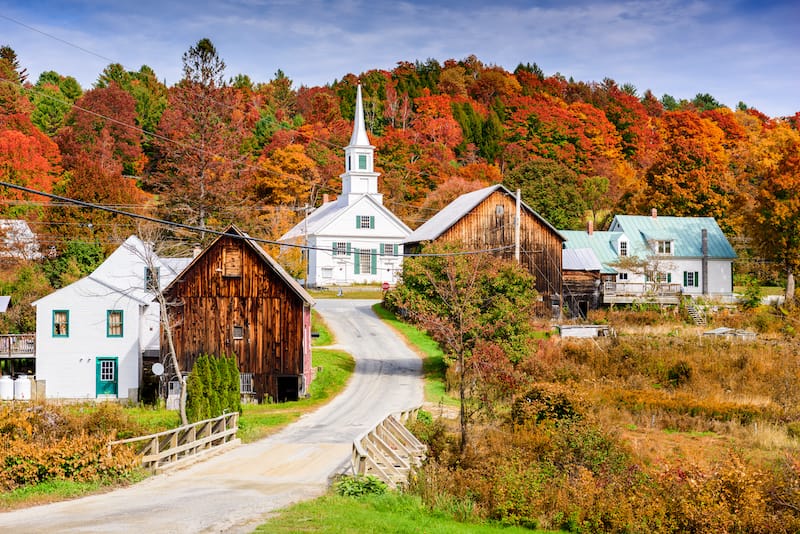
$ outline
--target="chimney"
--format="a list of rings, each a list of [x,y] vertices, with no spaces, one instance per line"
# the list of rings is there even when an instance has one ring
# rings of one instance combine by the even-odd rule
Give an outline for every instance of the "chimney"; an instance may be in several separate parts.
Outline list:
[[[192,253],[192,258],[195,258],[199,256],[202,251],[202,249],[199,243],[195,243],[193,246]]]
[[[328,203],[329,201],[329,195],[326,193],[324,193],[322,197],[322,200],[323,204]]]
[[[587,223],[587,231],[588,235],[593,235],[593,220],[591,219],[589,219]]]
[[[651,217],[654,219],[658,218],[657,217],[657,210],[656,208],[652,208],[651,211]]]

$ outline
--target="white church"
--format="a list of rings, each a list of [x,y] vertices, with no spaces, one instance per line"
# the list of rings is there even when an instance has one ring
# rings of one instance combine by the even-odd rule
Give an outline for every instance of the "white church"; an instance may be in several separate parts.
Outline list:
[[[335,201],[326,202],[308,214],[306,218],[281,237],[280,242],[299,244],[308,244],[308,287],[321,287],[386,282],[393,284],[397,281],[402,267],[403,250],[401,244],[411,233],[411,229],[383,205],[382,195],[378,191],[378,173],[374,171],[374,146],[370,145],[365,126],[361,89],[358,85],[353,134],[345,151],[346,168],[342,176],[342,193]]]

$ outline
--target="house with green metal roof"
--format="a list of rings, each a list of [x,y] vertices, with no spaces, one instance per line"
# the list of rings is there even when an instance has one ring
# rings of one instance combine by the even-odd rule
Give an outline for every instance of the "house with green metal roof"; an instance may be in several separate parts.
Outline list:
[[[622,215],[615,216],[607,232],[593,232],[591,227],[586,231],[560,231],[566,239],[565,249],[589,249],[601,264],[600,273],[603,280],[603,303],[629,302],[645,298],[664,303],[677,302],[681,296],[706,296],[716,298],[730,298],[733,294],[733,262],[737,255],[713,217],[687,217],[659,216],[654,209],[650,216]]]

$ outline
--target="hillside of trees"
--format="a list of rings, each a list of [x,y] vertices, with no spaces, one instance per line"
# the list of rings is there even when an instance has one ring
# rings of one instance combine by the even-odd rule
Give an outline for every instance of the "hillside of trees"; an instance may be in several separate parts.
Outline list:
[[[183,53],[183,79],[168,88],[147,65],[133,72],[118,64],[107,65],[91,88],[82,88],[70,75],[48,70],[32,81],[10,46],[0,47],[0,181],[76,199],[200,227],[221,228],[232,221],[256,237],[274,240],[301,218],[306,205],[319,206],[324,195],[340,192],[343,155],[351,131],[356,85],[362,83],[370,140],[377,148],[376,163],[385,204],[414,229],[459,194],[499,181],[522,190],[524,200],[560,229],[580,229],[590,217],[600,229],[614,213],[645,214],[655,207],[662,215],[713,216],[738,245],[743,258],[757,258],[753,265],[774,265],[782,277],[794,271],[798,262],[800,211],[800,114],[774,119],[742,103],[734,110],[720,105],[711,94],[699,94],[690,100],[661,96],[607,79],[597,82],[577,81],[558,74],[547,75],[534,63],[520,64],[513,73],[475,58],[401,62],[393,69],[350,74],[321,87],[296,87],[281,70],[264,82],[229,73],[210,40],[202,39]],[[59,254],[75,239],[108,247],[134,230],[135,220],[117,214],[75,206],[0,185],[0,218],[26,218],[52,253]],[[199,236],[174,232],[189,248]],[[764,279],[777,276],[766,271],[756,273]]]

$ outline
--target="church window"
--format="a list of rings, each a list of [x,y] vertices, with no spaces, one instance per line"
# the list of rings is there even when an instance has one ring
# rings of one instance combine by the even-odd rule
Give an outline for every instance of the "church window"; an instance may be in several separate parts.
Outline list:
[[[359,154],[358,157],[358,166],[359,170],[366,170],[367,168],[367,155],[363,154]]]

